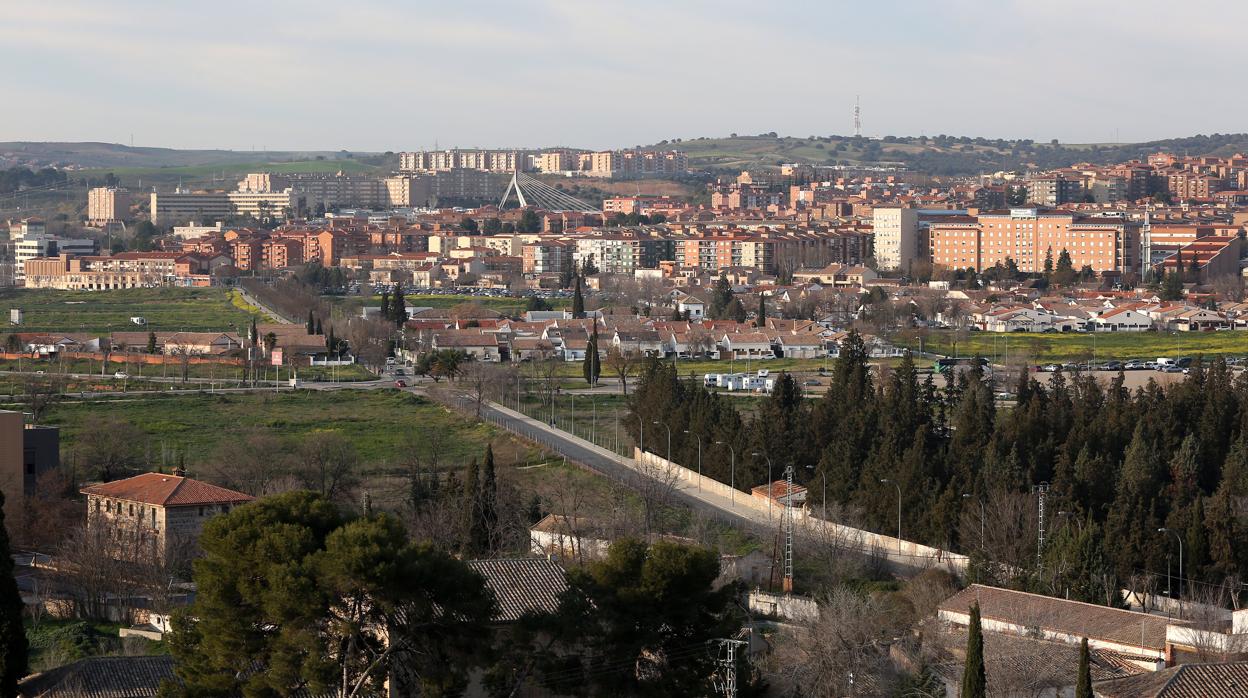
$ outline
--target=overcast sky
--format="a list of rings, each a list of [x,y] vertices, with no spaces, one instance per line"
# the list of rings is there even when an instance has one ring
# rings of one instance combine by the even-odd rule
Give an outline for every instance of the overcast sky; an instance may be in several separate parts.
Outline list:
[[[852,133],[854,95],[860,95],[865,134],[946,134],[1080,142],[1135,141],[1203,133],[1245,131],[1247,96],[1240,67],[1248,3],[1207,0],[923,0],[783,2],[779,0],[500,0],[496,2],[393,0],[215,0],[209,3],[160,0],[0,0],[0,57],[5,69],[0,140],[106,141],[181,148],[397,150],[454,146],[542,146],[621,147],[673,138],[770,132],[798,136]]]

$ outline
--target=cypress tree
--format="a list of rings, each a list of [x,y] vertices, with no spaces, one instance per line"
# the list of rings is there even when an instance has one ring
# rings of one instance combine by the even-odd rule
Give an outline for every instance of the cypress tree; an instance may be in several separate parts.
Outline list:
[[[497,530],[498,516],[498,503],[495,460],[491,445],[487,444],[487,448],[484,458],[481,486],[480,490],[482,527],[484,550],[492,552],[494,548],[494,535]]]
[[[581,277],[577,276],[575,279],[574,293],[572,305],[572,313],[574,318],[582,318],[585,314],[584,301],[581,284]]]
[[[480,469],[477,461],[474,457],[470,462],[465,477],[463,496],[467,500],[468,524],[468,534],[465,546],[467,554],[474,556],[484,553],[483,537],[482,514],[480,484]]]
[[[310,308],[308,311],[306,323],[306,333],[310,335],[314,334],[315,324],[313,315],[313,311]]]
[[[401,286],[396,285],[394,294],[391,300],[390,311],[390,318],[396,325],[401,327],[407,319],[406,306]]]
[[[147,354],[155,354],[157,349],[157,340],[156,336],[154,332],[149,332],[147,343]]]
[[[764,327],[766,322],[766,305],[764,296],[761,292],[759,295],[759,303],[755,323],[755,327]]]
[[[390,304],[390,295],[388,291],[383,291],[381,297],[379,315],[383,318],[387,319],[392,318]]]
[[[591,378],[590,383],[596,386],[601,374],[601,356],[599,350],[599,337],[596,322],[591,336],[592,344],[592,353],[590,354],[591,366],[590,372]]]
[[[592,386],[594,382],[593,369],[594,357],[596,353],[596,333],[589,338],[587,344],[586,353],[584,358],[582,367],[583,371],[583,376],[587,383]]]
[[[1094,695],[1091,682],[1089,649],[1087,638],[1083,638],[1081,644],[1075,698],[1093,698]]]
[[[9,696],[17,695],[17,681],[26,674],[28,645],[22,620],[23,604],[14,575],[14,569],[7,531],[4,524],[4,495],[0,491],[0,659],[0,695]]]
[[[960,693],[960,698],[986,698],[986,674],[984,662],[984,649],[979,602],[977,602],[971,606],[967,648],[965,662],[965,668]]]
[[[318,318],[316,321],[314,335],[322,335],[323,333],[322,321]]]

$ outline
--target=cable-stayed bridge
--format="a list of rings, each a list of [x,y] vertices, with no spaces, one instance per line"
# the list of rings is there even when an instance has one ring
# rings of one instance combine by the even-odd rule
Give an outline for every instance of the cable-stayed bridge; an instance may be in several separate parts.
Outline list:
[[[503,210],[512,198],[521,207],[533,206],[550,212],[569,212],[598,213],[599,209],[525,173],[516,171],[499,203],[499,209]]]

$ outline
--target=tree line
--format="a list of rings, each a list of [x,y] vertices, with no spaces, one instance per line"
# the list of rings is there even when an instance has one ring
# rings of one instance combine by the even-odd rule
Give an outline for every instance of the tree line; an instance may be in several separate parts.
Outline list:
[[[828,391],[818,399],[806,399],[794,378],[782,374],[751,416],[694,380],[681,380],[670,363],[652,361],[644,368],[631,401],[627,424],[635,441],[664,456],[670,428],[672,459],[692,468],[697,463],[700,445],[703,473],[744,490],[767,481],[770,457],[773,477],[793,463],[798,481],[809,486],[813,507],[828,506],[832,517],[879,531],[896,531],[899,517],[904,538],[971,554],[973,578],[1103,603],[1116,603],[1118,588],[1163,585],[1168,564],[1177,572],[1177,537],[1182,539],[1184,575],[1195,588],[1235,588],[1248,571],[1248,551],[1234,543],[1248,526],[1248,376],[1235,377],[1224,361],[1194,366],[1186,381],[1164,388],[1152,382],[1134,392],[1125,388],[1122,373],[1105,385],[1089,375],[1055,373],[1047,386],[1023,372],[1013,387],[1014,406],[999,406],[994,398],[994,381],[973,367],[938,388],[931,375],[922,378],[909,355],[893,370],[871,368],[862,338],[851,332],[835,362]],[[1039,551],[1037,489],[1046,486],[1047,542]]]

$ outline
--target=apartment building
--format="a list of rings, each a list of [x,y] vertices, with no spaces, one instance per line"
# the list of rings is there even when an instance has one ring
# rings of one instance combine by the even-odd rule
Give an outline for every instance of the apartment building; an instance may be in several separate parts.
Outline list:
[[[655,238],[645,238],[628,235],[608,235],[579,238],[575,242],[574,260],[579,266],[592,257],[593,263],[601,272],[615,274],[633,274],[635,270],[645,268],[656,268],[661,260],[670,259],[672,246],[671,241]]]
[[[1029,202],[1042,206],[1056,206],[1070,202],[1082,201],[1084,196],[1084,184],[1082,180],[1077,178],[1071,178],[1061,173],[1034,176],[1027,181],[1028,198]]]
[[[472,150],[450,149],[448,150],[403,152],[399,154],[401,172],[427,172],[457,169],[471,169],[499,173],[509,173],[528,170],[532,152],[525,150]]]
[[[305,201],[301,193],[289,187],[281,191],[233,191],[225,194],[234,215],[247,216],[261,220],[286,220],[297,214],[305,205]]]
[[[575,243],[558,240],[542,240],[523,244],[521,249],[522,267],[522,273],[533,275],[561,273],[572,261]]]
[[[878,207],[873,210],[873,243],[877,269],[884,271],[908,270],[913,261],[920,257],[920,250],[918,230],[918,213],[916,209],[900,207]]]
[[[432,180],[430,178],[410,175],[397,175],[385,179],[384,183],[387,193],[387,202],[389,207],[422,207],[428,205],[430,197]]]
[[[111,187],[98,187],[88,190],[88,220],[93,225],[105,225],[114,221],[126,221],[131,219],[130,210],[133,200],[129,191],[123,188]]]
[[[150,219],[153,224],[164,225],[191,220],[200,221],[226,218],[234,214],[234,207],[226,192],[191,192],[180,189],[169,193],[152,193],[150,199]]]
[[[371,176],[340,173],[295,173],[291,174],[251,173],[238,183],[237,190],[241,192],[278,193],[290,189],[295,190],[303,205],[312,210],[324,210],[336,207],[383,208],[390,205],[389,185],[384,179]]]
[[[982,213],[955,217],[934,223],[930,226],[931,256],[934,264],[949,268],[971,268],[981,271],[1011,258],[1022,272],[1043,272],[1046,256],[1056,261],[1063,249],[1067,251],[1076,270],[1086,266],[1097,272],[1139,272],[1140,225],[1120,218],[1082,218],[1070,213],[1032,208],[1015,208],[1007,211]]]

